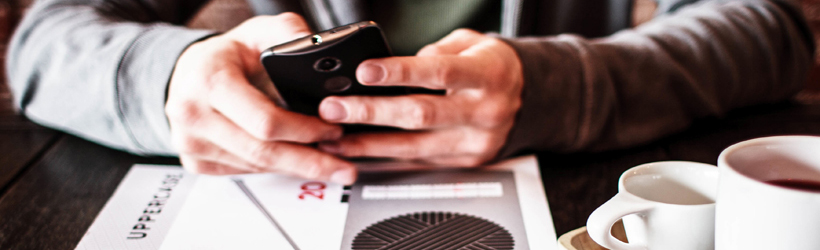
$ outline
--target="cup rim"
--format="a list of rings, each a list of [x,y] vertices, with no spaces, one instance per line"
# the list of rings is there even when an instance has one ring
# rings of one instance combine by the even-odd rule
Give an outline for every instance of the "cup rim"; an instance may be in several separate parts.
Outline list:
[[[728,147],[721,152],[718,158],[718,167],[725,166],[724,168],[742,179],[756,183],[762,184],[766,187],[772,188],[789,193],[799,194],[803,195],[808,194],[812,194],[820,196],[820,192],[805,191],[798,189],[783,187],[765,182],[752,177],[736,169],[732,165],[728,164],[727,157],[731,154],[740,149],[755,145],[767,145],[774,141],[814,141],[820,143],[820,136],[804,135],[783,135],[781,136],[772,136],[756,138],[743,141],[734,144]]]
[[[715,194],[714,201],[710,203],[696,204],[678,204],[659,201],[647,199],[643,197],[637,195],[631,192],[627,191],[624,185],[624,181],[628,174],[634,170],[640,168],[644,168],[657,165],[661,166],[670,167],[669,165],[676,164],[685,164],[696,167],[701,168],[708,168],[712,171],[718,172],[717,166],[705,163],[689,161],[657,161],[642,164],[632,167],[622,173],[618,181],[618,192],[645,201],[656,203],[659,205],[670,206],[690,207],[703,206],[715,206],[716,202],[717,194],[717,190],[715,190]],[[718,182],[720,177],[718,173]]]

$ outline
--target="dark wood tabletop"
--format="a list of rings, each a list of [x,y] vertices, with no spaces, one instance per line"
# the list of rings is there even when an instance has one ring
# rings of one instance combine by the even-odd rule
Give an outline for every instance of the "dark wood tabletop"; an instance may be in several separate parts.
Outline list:
[[[38,126],[18,115],[6,112],[0,116],[0,222],[0,249],[73,249],[131,166],[136,163],[178,164],[178,159],[142,157],[111,149],[59,132]],[[732,112],[727,117],[701,120],[682,133],[667,137],[646,145],[624,150],[597,153],[563,154],[537,152],[543,180],[554,222],[556,233],[560,235],[584,225],[590,213],[616,193],[618,177],[626,169],[644,163],[667,160],[684,160],[715,164],[720,151],[734,143],[762,136],[798,134],[820,135],[820,104],[783,103],[783,104],[754,107]]]

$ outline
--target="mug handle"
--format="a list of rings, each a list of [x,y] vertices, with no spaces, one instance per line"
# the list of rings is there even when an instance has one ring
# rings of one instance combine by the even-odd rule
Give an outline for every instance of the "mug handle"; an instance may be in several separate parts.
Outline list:
[[[591,239],[602,246],[609,249],[616,250],[646,250],[648,246],[643,246],[635,244],[627,244],[617,239],[611,235],[611,228],[618,220],[627,215],[637,213],[645,212],[650,210],[655,207],[654,203],[637,197],[633,195],[627,195],[619,193],[596,209],[589,217],[587,223],[587,231]]]

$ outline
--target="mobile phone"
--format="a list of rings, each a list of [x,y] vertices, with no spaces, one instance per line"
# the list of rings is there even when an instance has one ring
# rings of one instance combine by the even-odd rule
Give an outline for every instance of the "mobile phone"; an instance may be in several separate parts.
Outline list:
[[[341,26],[304,37],[282,44],[274,46],[262,52],[260,59],[284,104],[289,110],[309,115],[318,116],[318,106],[324,98],[333,95],[339,96],[360,95],[395,96],[409,93],[409,87],[364,86],[356,80],[355,72],[359,64],[367,59],[388,57],[392,54],[381,30],[375,22],[365,21]]]

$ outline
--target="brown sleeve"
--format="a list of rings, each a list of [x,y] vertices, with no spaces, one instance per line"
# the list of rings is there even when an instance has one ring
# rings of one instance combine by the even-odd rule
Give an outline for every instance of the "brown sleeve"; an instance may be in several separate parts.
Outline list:
[[[623,31],[603,39],[589,40],[573,35],[505,40],[517,51],[524,67],[525,85],[522,95],[523,104],[517,115],[517,120],[499,157],[506,157],[525,150],[563,152],[598,151],[635,146],[684,129],[696,118],[723,116],[730,109],[757,104],[771,103],[786,99],[801,89],[814,51],[813,41],[802,17],[791,5],[773,1],[728,1],[697,4],[660,17],[636,29]]]

